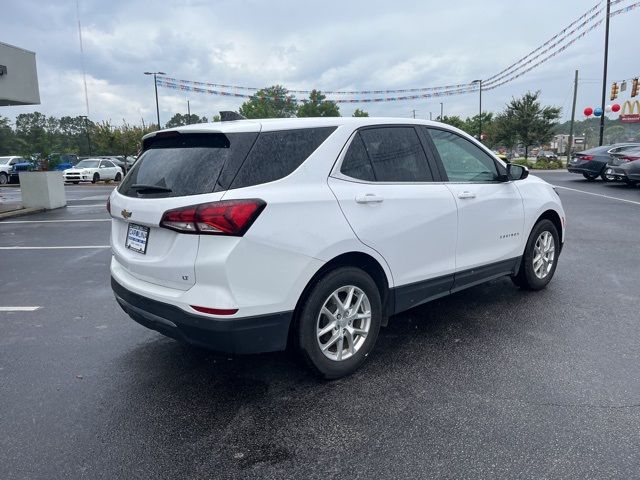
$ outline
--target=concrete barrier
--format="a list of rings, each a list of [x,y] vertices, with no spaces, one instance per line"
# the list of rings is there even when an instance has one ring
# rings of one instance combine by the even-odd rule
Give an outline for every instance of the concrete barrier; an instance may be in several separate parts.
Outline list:
[[[52,171],[48,172],[20,172],[19,179],[21,188],[22,204],[25,208],[40,208],[51,209],[60,208],[66,206],[66,196],[64,187],[63,172],[57,171]]]

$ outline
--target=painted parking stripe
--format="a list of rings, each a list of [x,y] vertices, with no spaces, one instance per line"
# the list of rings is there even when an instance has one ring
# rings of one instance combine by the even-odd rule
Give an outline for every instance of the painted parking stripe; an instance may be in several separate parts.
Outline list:
[[[96,245],[92,246],[0,246],[0,250],[47,250],[70,249],[107,249],[111,248],[110,245]]]
[[[4,307],[0,306],[0,312],[28,312],[35,311],[41,308],[40,306],[8,306]]]
[[[596,196],[619,201],[624,202],[640,205],[640,201],[636,201],[610,196],[602,194],[595,193],[567,187],[556,185],[553,187],[558,188],[590,195]]]
[[[85,205],[67,205],[66,208],[83,208],[96,207],[100,207],[105,208],[105,204],[89,204]]]
[[[82,222],[108,222],[112,220],[109,218],[107,219],[69,219],[47,220],[36,220],[14,221],[4,221],[0,222],[0,225],[7,224],[21,224],[44,223],[59,223]]]

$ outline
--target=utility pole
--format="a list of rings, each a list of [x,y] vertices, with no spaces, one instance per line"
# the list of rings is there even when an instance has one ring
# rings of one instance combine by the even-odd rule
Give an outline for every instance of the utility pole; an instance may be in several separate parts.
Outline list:
[[[80,116],[84,121],[85,133],[87,138],[89,155],[90,157],[92,156],[92,152],[90,136],[88,126],[88,116]]]
[[[442,121],[443,117],[443,102],[440,102],[440,116],[439,120]]]
[[[471,83],[478,83],[479,85],[479,130],[478,139],[481,143],[482,141],[482,81],[480,78],[479,80],[475,80]]]
[[[419,110],[414,109],[411,111],[414,119],[416,118],[416,112]]]
[[[164,72],[159,71],[157,72],[144,72],[145,75],[153,75],[154,81],[155,92],[155,96],[157,115],[157,119],[158,129],[161,129],[160,123],[159,108],[158,97],[157,86],[157,82],[156,75],[166,75],[166,73]]]
[[[610,14],[611,0],[607,0],[605,27],[604,63],[603,72],[601,105],[602,113],[600,117],[599,136],[599,146],[602,146],[604,133],[605,113],[605,109],[607,73],[608,52],[609,34]]]
[[[429,118],[431,122],[433,120],[432,116],[432,112],[429,112]]]
[[[190,114],[190,102],[191,101],[187,100],[188,113],[187,122],[188,126],[191,122],[190,121],[191,112]]]
[[[571,154],[573,143],[573,137],[575,116],[576,104],[577,99],[578,81],[578,77],[579,71],[575,70],[574,90],[573,95],[572,113],[571,117],[570,130],[568,141],[567,150],[567,164],[568,164]]]

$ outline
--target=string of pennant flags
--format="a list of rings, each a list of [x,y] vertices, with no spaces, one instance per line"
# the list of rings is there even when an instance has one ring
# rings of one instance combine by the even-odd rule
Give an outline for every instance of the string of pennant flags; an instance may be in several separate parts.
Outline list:
[[[402,101],[416,99],[433,98],[470,93],[478,89],[475,84],[465,84],[463,88],[412,95],[389,97],[365,98],[339,98],[330,101],[343,104],[350,103],[372,103]],[[183,91],[207,94],[211,95],[224,96],[248,99],[257,98],[261,98],[255,94],[234,92],[230,92],[194,86],[184,83],[178,83],[162,80],[158,78],[157,83],[160,87]],[[288,91],[289,94],[294,91]]]
[[[340,91],[322,91],[323,94],[334,95],[345,95],[349,94],[353,95],[366,94],[406,93],[417,92],[434,91],[465,88],[472,84],[467,83],[465,84],[450,85],[442,86],[405,89],[379,90]],[[241,86],[218,84],[180,79],[171,77],[158,75],[157,78],[161,81],[183,85],[192,85],[204,87],[231,89],[245,91],[258,91],[262,88]],[[288,93],[297,94],[310,94],[312,90],[287,90]]]
[[[557,42],[561,42],[565,38],[571,35],[572,32],[564,35],[567,31],[586,18],[592,15],[592,16],[584,22],[588,22],[594,15],[596,16],[600,14],[602,10],[602,2],[600,1],[594,6],[562,30],[535,49],[530,52],[526,55],[510,65],[500,72],[486,79],[485,81],[489,82],[506,73],[512,70],[533,55],[562,36],[562,38]],[[625,0],[615,0],[619,2]],[[576,27],[578,30],[580,27]]]
[[[601,1],[562,30],[541,45],[500,72],[482,81],[482,90],[495,89],[520,77],[568,49],[572,45],[602,24],[605,18],[599,18],[603,9]],[[398,95],[370,98],[333,98],[329,101],[342,104],[355,103],[369,103],[392,102],[441,97],[472,93],[479,90],[479,82],[416,88],[377,90],[335,90],[321,91],[326,95],[335,96],[350,95],[354,96],[365,95],[385,95],[410,93],[410,95]],[[156,79],[157,86],[175,90],[219,96],[233,97],[246,99],[261,98],[257,95],[262,88],[202,82],[175,78],[159,74]],[[640,6],[640,1],[610,12],[609,16],[612,17],[632,11]],[[287,94],[309,95],[312,90],[287,90]],[[627,0],[612,0],[611,5],[616,5]]]

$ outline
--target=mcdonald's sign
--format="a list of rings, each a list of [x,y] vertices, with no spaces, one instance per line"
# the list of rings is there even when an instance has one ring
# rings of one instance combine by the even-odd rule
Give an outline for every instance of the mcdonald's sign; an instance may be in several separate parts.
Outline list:
[[[638,100],[633,101],[627,100],[623,105],[621,112],[620,119],[622,123],[640,123],[640,101]]]

